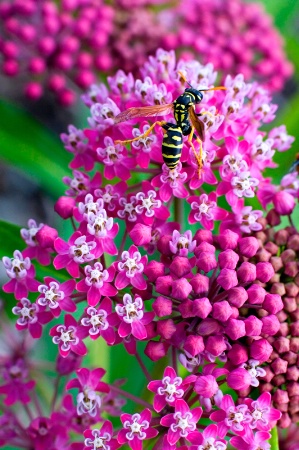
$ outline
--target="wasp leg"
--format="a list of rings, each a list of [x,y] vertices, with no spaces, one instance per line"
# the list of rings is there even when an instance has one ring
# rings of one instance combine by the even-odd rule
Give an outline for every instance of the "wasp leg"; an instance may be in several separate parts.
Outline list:
[[[167,123],[166,121],[157,121],[153,124],[152,124],[146,132],[135,138],[123,141],[119,140],[114,141],[115,144],[127,144],[132,142],[137,141],[146,137],[150,134],[156,125],[158,125],[161,127]]]
[[[215,114],[210,113],[212,112],[206,111],[202,111],[202,112],[195,115],[200,116],[201,116],[206,114],[211,116],[214,117],[215,117]]]
[[[202,152],[203,154],[202,142],[199,138],[194,135],[194,127],[192,127],[188,139],[188,143],[189,143],[191,147],[198,165],[198,175],[200,179],[201,177],[201,170],[203,165],[202,162]],[[196,151],[192,141],[193,137],[195,137],[197,142],[198,142],[200,147],[199,154]]]

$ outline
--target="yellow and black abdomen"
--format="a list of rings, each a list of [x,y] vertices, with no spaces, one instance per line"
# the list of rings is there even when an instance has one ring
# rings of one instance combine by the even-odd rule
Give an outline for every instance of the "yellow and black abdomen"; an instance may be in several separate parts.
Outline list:
[[[177,165],[180,160],[183,144],[183,138],[182,129],[176,125],[170,123],[166,123],[163,127],[166,131],[163,138],[162,147],[162,154],[164,162],[169,169],[174,169]]]

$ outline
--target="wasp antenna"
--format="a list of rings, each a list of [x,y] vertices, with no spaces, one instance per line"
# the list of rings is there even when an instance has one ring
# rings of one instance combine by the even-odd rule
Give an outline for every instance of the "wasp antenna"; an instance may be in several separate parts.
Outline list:
[[[184,74],[180,71],[178,71],[179,76],[183,79],[182,80],[192,88],[192,86],[187,80]]]
[[[199,89],[201,92],[204,91],[221,90],[226,90],[228,89],[224,86],[219,86],[217,87],[205,89]]]

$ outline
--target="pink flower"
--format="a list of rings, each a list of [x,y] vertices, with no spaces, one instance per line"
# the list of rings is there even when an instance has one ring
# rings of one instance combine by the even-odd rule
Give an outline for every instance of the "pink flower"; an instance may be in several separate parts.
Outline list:
[[[18,359],[15,361],[8,361],[2,369],[2,376],[3,380],[0,387],[0,394],[7,396],[3,401],[5,405],[10,406],[17,402],[20,402],[24,404],[28,404],[31,400],[29,392],[33,389],[35,385],[35,381],[28,379],[29,375],[28,370],[24,359]]]
[[[120,337],[123,338],[127,336],[131,333],[136,339],[141,340],[145,339],[147,336],[147,332],[145,326],[151,322],[154,318],[155,314],[151,312],[144,312],[144,308],[142,299],[136,295],[133,301],[131,295],[125,294],[123,298],[123,305],[118,304],[115,308],[116,313],[120,317],[121,321],[118,331]]]
[[[87,218],[87,231],[90,235],[94,237],[95,242],[94,243],[95,248],[93,253],[97,259],[99,257],[105,252],[111,255],[117,255],[117,249],[115,244],[114,239],[117,234],[119,229],[119,225],[113,222],[113,218],[109,218],[106,213],[105,209],[101,209],[94,214],[93,212],[89,212]]]
[[[94,429],[90,430],[90,429],[84,431],[84,435],[85,439],[84,443],[85,445],[84,450],[89,450],[90,448],[95,449],[100,448],[99,446],[100,444],[104,450],[105,447],[111,450],[116,450],[121,446],[117,443],[117,439],[113,439],[113,429],[111,421],[106,420],[102,425],[101,429]]]
[[[136,246],[132,245],[128,251],[124,251],[121,255],[122,261],[117,263],[117,267],[119,272],[116,277],[115,281],[115,285],[118,290],[123,289],[130,284],[136,288],[140,290],[146,289],[147,285],[145,280],[142,274],[147,262],[147,256],[142,257]]]
[[[101,405],[101,398],[95,391],[103,392],[108,393],[109,389],[108,385],[100,380],[105,374],[105,370],[100,368],[92,370],[91,371],[86,368],[79,368],[76,372],[78,378],[73,379],[68,382],[66,388],[67,390],[75,388],[79,388],[79,392],[77,396],[77,413],[79,416],[84,414],[88,414],[92,417],[98,416]]]
[[[229,395],[224,395],[221,402],[221,409],[212,413],[209,418],[219,424],[219,431],[221,428],[220,436],[224,437],[228,430],[240,435],[246,427],[252,420],[247,404],[240,404],[236,406],[231,396]]]
[[[43,307],[48,306],[50,310],[54,317],[58,317],[62,310],[69,312],[73,312],[76,311],[76,306],[71,297],[75,287],[75,281],[72,279],[60,284],[59,282],[54,279],[46,276],[44,280],[46,284],[42,284],[37,288],[40,294],[37,300],[38,304]]]
[[[268,441],[271,436],[269,432],[263,431],[259,431],[254,434],[250,428],[246,428],[244,435],[242,437],[238,436],[235,436],[229,440],[231,445],[239,450],[270,450],[271,448],[270,443],[266,441]]]
[[[160,197],[163,202],[168,202],[172,196],[180,198],[185,198],[188,196],[188,192],[183,183],[187,180],[188,176],[186,172],[182,172],[182,165],[180,162],[175,169],[169,169],[164,163],[162,167],[163,174],[153,178],[152,183],[154,187],[160,188]]]
[[[64,322],[64,325],[59,324],[51,328],[49,335],[53,337],[52,341],[59,346],[59,351],[61,356],[65,357],[72,351],[77,354],[83,356],[87,353],[86,347],[82,340],[82,338],[86,336],[86,333],[84,327],[78,325],[75,319],[70,315],[66,314]]]
[[[86,241],[86,236],[82,235],[79,231],[76,231],[71,237],[68,242],[66,242],[60,238],[56,239],[54,244],[55,248],[58,254],[54,259],[53,264],[56,270],[59,270],[63,268],[67,268],[66,269],[72,277],[77,278],[79,277],[79,265],[88,262],[96,258],[91,251],[95,249],[96,245],[95,241],[89,242]]]
[[[189,197],[187,201],[191,204],[191,211],[188,219],[189,223],[193,224],[199,221],[203,227],[211,231],[214,227],[214,221],[219,220],[223,220],[227,216],[228,212],[217,206],[216,199],[216,194],[217,193],[213,192],[208,195],[203,193],[200,197],[193,196]]]
[[[51,248],[45,248],[41,246],[37,239],[37,234],[44,226],[43,222],[38,225],[36,224],[35,220],[31,219],[28,222],[29,229],[21,228],[21,235],[28,247],[22,251],[23,257],[28,257],[32,259],[36,258],[38,262],[43,265],[49,265],[51,261],[50,254],[52,250]],[[56,232],[56,238],[57,236],[57,230]]]
[[[172,407],[177,399],[182,398],[185,392],[192,382],[196,379],[195,375],[191,375],[185,378],[184,380],[180,377],[178,377],[175,371],[172,367],[168,366],[164,371],[162,380],[158,380],[152,381],[148,384],[147,388],[151,391],[155,393],[153,406],[156,412],[160,412],[168,403]]]
[[[180,256],[187,256],[189,251],[191,253],[193,252],[195,247],[196,247],[196,240],[192,240],[192,234],[190,230],[187,230],[184,234],[180,234],[178,230],[174,230],[172,234],[172,239],[169,243],[169,245],[170,249],[173,254],[177,254]]]
[[[171,414],[168,414],[162,417],[160,421],[161,425],[169,428],[167,435],[167,440],[170,445],[175,445],[181,437],[189,440],[189,434],[196,431],[196,425],[200,418],[202,414],[202,408],[198,407],[191,410],[186,402],[182,399],[177,399],[175,402],[175,412]]]
[[[37,339],[41,337],[42,331],[42,326],[50,321],[53,317],[51,313],[43,311],[43,308],[40,308],[36,303],[32,303],[26,298],[22,298],[18,303],[12,310],[13,314],[21,316],[17,320],[16,324],[16,328],[21,331],[27,329],[33,338]]]
[[[191,445],[190,450],[195,450],[202,449],[202,450],[211,448],[217,450],[226,450],[227,446],[225,440],[221,439],[217,439],[218,435],[218,427],[214,424],[210,424],[204,429],[202,433],[194,433],[190,433],[188,437],[191,442],[197,445]]]
[[[7,275],[12,279],[2,286],[4,292],[9,293],[14,293],[16,299],[20,300],[28,295],[28,292],[36,292],[40,283],[34,279],[35,273],[34,267],[31,264],[29,257],[24,258],[20,251],[15,250],[13,254],[14,258],[3,257],[2,259]]]
[[[249,424],[250,428],[254,429],[256,428],[261,431],[268,431],[273,428],[277,420],[281,419],[281,412],[271,406],[271,396],[269,392],[264,392],[258,399],[254,401],[248,398],[245,401],[249,408],[249,412],[252,418]]]
[[[145,439],[149,439],[153,438],[158,435],[158,430],[150,427],[151,417],[152,415],[149,409],[144,409],[140,414],[138,413],[132,415],[128,414],[122,414],[120,417],[124,428],[120,430],[117,437],[118,442],[122,445],[128,443],[133,450],[141,450],[143,447],[143,442]]]
[[[69,125],[68,130],[68,134],[62,133],[60,137],[64,145],[66,150],[74,154],[74,158],[71,162],[69,166],[72,169],[77,169],[80,167],[84,167],[85,170],[88,171],[92,170],[94,166],[94,158],[93,153],[88,145],[87,137],[85,135],[83,131],[78,129],[74,125]]]
[[[118,324],[118,319],[116,322],[115,317],[112,313],[112,304],[111,300],[107,297],[105,297],[97,309],[91,306],[86,309],[86,313],[88,317],[84,317],[81,319],[81,323],[84,327],[88,327],[88,333],[92,340],[96,339],[101,335],[108,345],[112,345],[115,341],[115,332],[112,326]]]
[[[100,262],[96,262],[93,266],[88,265],[84,267],[84,270],[86,277],[78,282],[76,287],[79,292],[87,292],[87,301],[90,306],[95,306],[100,300],[102,296],[113,296],[117,294],[117,289],[110,283],[114,280],[115,270],[112,265],[108,270],[104,269]]]
[[[104,165],[104,177],[111,181],[115,176],[125,181],[131,177],[130,173],[130,169],[133,169],[135,167],[136,163],[135,159],[127,156],[127,151],[125,147],[120,144],[114,144],[114,141],[108,135],[104,139],[105,148],[97,148],[97,154],[99,159]]]

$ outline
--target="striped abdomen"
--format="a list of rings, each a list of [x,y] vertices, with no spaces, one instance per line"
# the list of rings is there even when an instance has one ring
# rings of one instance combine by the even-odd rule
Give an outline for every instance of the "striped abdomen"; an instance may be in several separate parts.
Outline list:
[[[162,126],[166,131],[163,138],[162,147],[162,154],[164,162],[169,169],[174,169],[177,165],[180,160],[183,143],[182,129],[174,124],[168,123]]]

